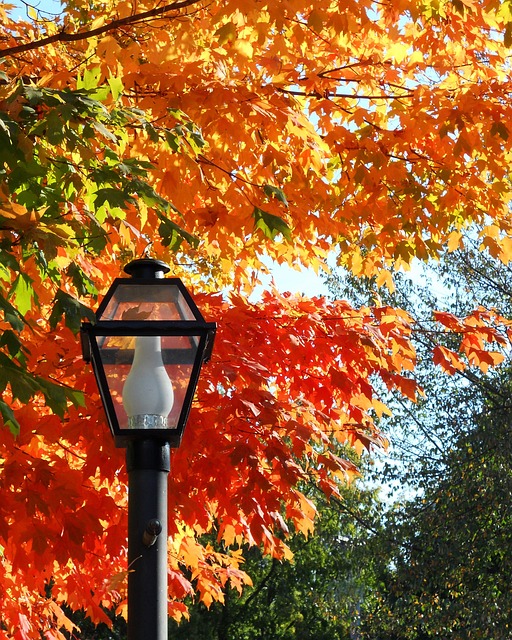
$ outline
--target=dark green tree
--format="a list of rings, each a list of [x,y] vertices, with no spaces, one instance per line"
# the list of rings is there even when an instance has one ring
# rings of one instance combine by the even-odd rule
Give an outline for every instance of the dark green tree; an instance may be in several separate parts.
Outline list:
[[[271,638],[277,640],[347,640],[358,637],[359,610],[367,592],[373,583],[373,563],[366,550],[368,539],[377,534],[379,504],[373,492],[358,488],[356,484],[342,490],[342,498],[332,498],[329,503],[317,496],[320,517],[314,534],[306,538],[300,532],[292,536],[288,544],[295,555],[293,561],[280,561],[264,556],[257,547],[244,549],[245,565],[255,584],[240,597],[236,591],[227,591],[224,604],[214,603],[209,610],[201,604],[191,604],[191,620],[178,626],[172,623],[170,637],[175,640],[260,640]]]
[[[443,478],[427,487],[423,493],[391,514],[388,520],[388,528],[394,529],[396,545],[389,549],[389,567],[383,581],[384,589],[374,593],[373,609],[368,608],[364,623],[365,637],[379,639],[386,637],[417,639],[441,638],[458,640],[491,638],[498,640],[510,638],[512,626],[512,596],[510,592],[510,577],[512,569],[512,462],[510,375],[504,375],[501,387],[498,380],[493,381],[498,391],[475,416],[473,430],[461,436],[446,458]]]

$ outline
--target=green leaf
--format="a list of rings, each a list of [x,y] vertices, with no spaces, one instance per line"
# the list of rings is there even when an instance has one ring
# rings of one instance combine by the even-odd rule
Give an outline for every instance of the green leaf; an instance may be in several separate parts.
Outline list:
[[[97,209],[107,203],[112,207],[116,208],[127,209],[128,203],[135,204],[135,199],[121,189],[109,187],[107,188],[102,188],[95,192],[95,197],[94,204]]]
[[[58,110],[54,109],[48,113],[46,120],[47,138],[49,143],[53,145],[60,145],[65,138],[65,129],[61,114]]]
[[[9,301],[0,294],[0,309],[3,310],[5,320],[11,325],[14,330],[18,331],[22,331],[25,325],[23,317],[18,310],[9,303]]]
[[[20,430],[20,426],[14,415],[12,410],[4,401],[0,400],[0,413],[2,417],[4,425],[7,426],[13,435],[18,435]]]
[[[157,143],[160,141],[159,134],[156,128],[152,124],[148,122],[144,122],[143,125],[144,130],[147,132],[148,136],[152,142]]]
[[[124,88],[123,81],[119,78],[111,76],[107,81],[110,87],[113,99],[117,102],[118,98],[123,94]]]
[[[106,107],[102,104],[108,97],[111,92],[110,86],[102,85],[88,91],[89,100],[92,102],[93,99],[95,109],[99,109],[106,117],[108,115],[108,111]]]
[[[36,393],[40,390],[34,379],[28,374],[23,374],[20,368],[20,372],[13,372],[9,379],[10,386],[12,391],[13,397],[18,399],[22,404],[27,404]]]
[[[148,170],[155,168],[150,162],[133,158],[126,158],[116,166],[119,171],[120,171],[123,176],[131,176],[131,175],[144,177],[148,175]]]
[[[86,69],[81,80],[79,79],[77,83],[77,89],[84,89],[88,90],[96,88],[101,74],[101,67],[94,67],[96,68]]]
[[[0,352],[0,390],[4,390],[9,384],[14,398],[25,404],[29,402],[34,395],[42,392],[46,403],[56,415],[63,417],[69,402],[76,406],[85,406],[85,398],[83,393],[73,389],[33,375],[15,363],[4,353]],[[0,400],[0,411],[6,424],[10,426],[11,430],[15,429],[14,433],[19,432],[19,425],[15,419],[9,406]]]
[[[180,146],[181,136],[176,133],[173,128],[173,130],[166,130],[165,133],[166,142],[171,149],[176,152],[179,150]]]
[[[8,147],[12,147],[13,144],[17,139],[19,133],[19,129],[18,125],[5,114],[0,114],[0,140],[2,143],[2,147],[0,151],[2,155],[1,158],[6,152]]]
[[[98,291],[94,283],[83,271],[77,264],[71,263],[67,271],[68,275],[71,277],[73,284],[80,295],[85,296],[89,295],[96,296]]]
[[[54,300],[54,305],[49,320],[51,329],[54,329],[64,315],[65,324],[75,335],[79,332],[82,319],[86,318],[92,322],[95,322],[95,315],[93,311],[81,303],[75,298],[60,289],[59,289]]]
[[[35,393],[40,390],[35,378],[23,368],[18,365],[4,353],[0,351],[0,389],[5,389],[8,383],[10,385],[13,397],[19,400],[24,404],[28,403]]]
[[[130,182],[130,187],[133,192],[137,193],[148,206],[157,208],[166,213],[172,210],[181,215],[174,205],[164,198],[159,195],[148,183],[134,178]]]
[[[164,246],[168,246],[173,251],[177,251],[181,245],[182,241],[186,240],[192,247],[197,248],[199,242],[198,238],[187,232],[174,222],[166,218],[161,217],[161,223],[158,230],[163,242]]]
[[[281,189],[272,185],[267,184],[262,187],[264,192],[269,198],[274,197],[284,204],[288,208],[288,202],[284,193]]]
[[[6,346],[8,351],[11,358],[16,359],[21,362],[24,366],[26,362],[26,358],[23,352],[23,346],[17,335],[14,331],[8,330],[4,330],[0,337],[0,347]]]
[[[187,138],[192,147],[197,154],[202,148],[206,146],[206,142],[203,137],[201,132],[193,122],[188,122],[185,126],[186,130],[188,130]]]
[[[201,133],[197,131],[194,131],[189,134],[189,142],[196,153],[199,153],[201,149],[202,149],[207,145]]]
[[[13,298],[13,302],[23,317],[32,307],[33,301],[34,300],[38,301],[32,286],[32,281],[26,274],[20,273],[15,280],[12,286],[10,294]]]
[[[255,229],[261,230],[265,236],[272,240],[275,240],[277,236],[282,235],[286,240],[291,241],[291,230],[285,221],[279,217],[264,211],[256,207],[253,212],[253,216],[255,220]]]
[[[110,131],[107,128],[104,124],[98,121],[92,121],[92,125],[96,131],[107,139],[117,144],[117,139],[115,135]]]
[[[69,401],[75,406],[85,407],[85,398],[83,393],[65,386],[59,385],[40,378],[38,380],[47,405],[59,417],[63,418],[68,406]]]
[[[10,253],[11,246],[10,243],[4,244],[4,247],[0,247],[0,265],[4,268],[10,269],[15,272],[21,270],[18,262],[12,253]]]
[[[41,88],[34,85],[29,85],[27,86],[21,85],[21,90],[30,104],[38,104],[42,102],[43,98],[43,91]]]

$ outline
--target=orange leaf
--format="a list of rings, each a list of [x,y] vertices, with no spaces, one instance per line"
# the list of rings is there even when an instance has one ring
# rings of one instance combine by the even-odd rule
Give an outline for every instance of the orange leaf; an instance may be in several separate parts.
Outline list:
[[[451,350],[438,344],[433,350],[433,360],[436,365],[440,365],[446,372],[452,375],[457,371],[462,371],[467,367],[460,357],[460,356]]]

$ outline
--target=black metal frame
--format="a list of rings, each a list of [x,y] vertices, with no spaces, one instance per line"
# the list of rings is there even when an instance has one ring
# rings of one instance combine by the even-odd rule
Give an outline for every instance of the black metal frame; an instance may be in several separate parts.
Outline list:
[[[198,381],[202,364],[210,360],[216,329],[216,323],[205,321],[190,294],[179,278],[132,278],[116,278],[98,308],[96,323],[83,322],[81,326],[81,337],[84,360],[92,363],[106,415],[116,446],[125,448],[129,442],[140,439],[153,439],[169,443],[172,448],[179,447],[190,411]],[[172,336],[181,337],[192,336],[200,338],[190,379],[176,429],[124,429],[120,427],[110,393],[98,342],[98,338],[110,336]],[[176,286],[195,317],[194,320],[157,321],[147,320],[102,320],[102,316],[120,283],[124,286]]]
[[[127,640],[168,640],[168,603],[167,582],[168,560],[167,555],[168,521],[167,505],[168,495],[168,476],[170,469],[170,444],[149,439],[132,441],[128,445],[126,451],[126,459],[129,482],[128,501],[128,629]],[[148,532],[151,536],[148,545]]]
[[[215,323],[200,323],[195,321],[171,323],[151,322],[98,321],[95,325],[86,322],[82,323],[81,334],[84,356],[84,361],[92,363],[98,386],[107,418],[108,423],[117,447],[125,447],[129,441],[151,438],[167,441],[174,448],[179,447],[190,411],[200,374],[202,364],[210,359],[216,327]],[[99,349],[98,338],[106,336],[156,336],[169,336],[184,337],[189,336],[200,337],[189,383],[177,425],[175,429],[122,429],[119,424],[109,388]]]
[[[116,278],[113,282],[99,306],[96,315],[99,322],[104,312],[114,295],[117,288],[121,285],[124,287],[129,286],[157,286],[161,287],[164,283],[166,287],[176,286],[185,299],[189,307],[192,311],[197,321],[204,323],[204,319],[191,295],[183,283],[180,278],[173,277],[167,278],[141,278],[134,277],[130,278]]]

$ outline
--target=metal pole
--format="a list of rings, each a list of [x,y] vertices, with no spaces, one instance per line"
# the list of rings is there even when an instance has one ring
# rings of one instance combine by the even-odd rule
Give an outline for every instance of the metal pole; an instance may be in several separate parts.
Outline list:
[[[168,474],[170,470],[170,444],[162,441],[146,440],[130,442],[127,448],[127,466],[129,482],[128,513],[128,640],[168,640],[167,551],[167,494]]]

